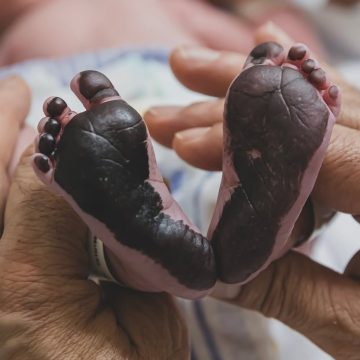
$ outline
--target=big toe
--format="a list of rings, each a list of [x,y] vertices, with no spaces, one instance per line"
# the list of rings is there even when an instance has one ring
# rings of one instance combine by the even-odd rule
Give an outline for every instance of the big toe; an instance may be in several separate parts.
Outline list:
[[[275,42],[266,42],[257,46],[252,50],[247,59],[245,65],[245,69],[254,65],[281,65],[284,60],[285,56],[285,52],[283,47],[279,44]]]
[[[92,70],[88,70],[82,72],[75,76],[71,82],[71,88],[81,101],[86,109],[90,109],[94,105],[102,103],[108,101],[112,99],[118,99],[120,98],[119,94],[109,79],[103,74],[97,71]]]

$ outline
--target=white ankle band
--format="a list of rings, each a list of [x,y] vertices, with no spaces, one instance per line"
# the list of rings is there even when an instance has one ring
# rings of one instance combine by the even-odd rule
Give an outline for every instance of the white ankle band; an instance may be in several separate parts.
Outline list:
[[[92,271],[91,278],[102,281],[108,281],[113,282],[119,284],[119,283],[112,274],[107,263],[104,250],[104,245],[102,241],[96,237],[90,234],[88,242],[88,250],[90,257],[91,261]]]

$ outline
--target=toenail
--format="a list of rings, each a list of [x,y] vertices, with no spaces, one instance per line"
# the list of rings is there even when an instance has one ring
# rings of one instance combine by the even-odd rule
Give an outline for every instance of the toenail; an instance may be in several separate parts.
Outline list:
[[[339,93],[339,89],[336,85],[332,85],[329,89],[329,96],[334,99],[336,99],[338,97]]]
[[[266,58],[265,57],[262,57],[258,58],[254,58],[252,61],[252,63],[256,65],[257,64],[262,64],[264,63]]]
[[[264,58],[275,58],[279,56],[282,52],[284,48],[280,45],[274,42],[266,42],[255,47],[249,55],[255,59]],[[254,59],[252,62],[254,63]]]
[[[55,146],[55,140],[53,136],[51,134],[45,133],[40,136],[39,143],[39,152],[40,152],[45,155],[50,156],[54,150]]]
[[[307,48],[303,45],[299,45],[291,48],[289,52],[288,57],[291,60],[302,60],[304,57],[306,53]]]
[[[49,159],[47,156],[43,155],[40,155],[34,158],[36,159],[34,160],[35,164],[40,171],[44,173],[46,173],[50,170]]]
[[[50,116],[55,117],[60,116],[67,106],[66,102],[62,99],[58,97],[54,97],[48,104],[47,107],[47,111]]]
[[[113,85],[107,77],[101,73],[97,71],[84,71],[80,73],[79,82],[79,88],[80,92],[86,99],[90,101],[94,101],[98,100],[102,98],[113,96],[119,96],[119,93],[115,89]]]
[[[310,73],[314,70],[316,66],[316,62],[312,59],[307,59],[302,65],[302,69],[305,73],[309,74]]]
[[[326,74],[324,70],[320,69],[315,69],[317,70],[312,71],[310,75],[309,76],[309,80],[315,84],[321,84],[325,82],[326,80]]]
[[[60,124],[56,119],[50,118],[46,123],[44,127],[45,132],[50,134],[54,137],[56,137],[59,133],[61,129],[61,125]]]

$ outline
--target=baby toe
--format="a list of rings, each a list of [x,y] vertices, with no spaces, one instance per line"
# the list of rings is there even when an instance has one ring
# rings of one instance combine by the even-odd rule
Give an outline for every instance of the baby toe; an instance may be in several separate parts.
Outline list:
[[[41,134],[38,140],[38,147],[37,145],[38,152],[42,154],[47,156],[51,156],[53,153],[55,149],[56,143],[54,136],[48,133],[45,133]]]
[[[328,86],[327,76],[325,71],[323,69],[319,68],[314,70],[309,74],[308,80],[319,90],[323,90],[327,88]]]
[[[42,173],[46,173],[50,171],[51,165],[50,159],[45,155],[41,154],[36,154],[33,160],[34,164],[38,170]]]
[[[75,76],[71,83],[71,88],[83,104],[86,109],[90,109],[92,107],[110,100],[115,99],[120,99],[119,94],[109,79],[103,74],[97,71],[90,70],[84,71]]]
[[[303,44],[295,44],[295,45],[291,47],[288,53],[288,59],[291,61],[295,61],[295,62],[299,61],[304,60],[309,51],[307,47]]]
[[[249,55],[245,64],[245,67],[249,67],[253,65],[269,64],[270,65],[280,65],[283,61],[285,56],[284,49],[281,45],[275,42],[266,42],[255,47]]]
[[[44,132],[45,132],[51,135],[55,138],[58,136],[61,130],[61,125],[59,121],[57,119],[53,118],[50,118],[45,122],[44,127]]]
[[[48,117],[56,120],[60,123],[61,127],[65,127],[69,122],[76,114],[77,113],[72,112],[65,101],[62,99],[58,97],[51,97],[45,101],[43,108],[44,112]]]
[[[301,70],[307,75],[308,75],[316,69],[319,68],[318,63],[313,59],[308,59],[304,61],[301,66]]]
[[[323,96],[323,98],[326,104],[327,104],[334,115],[334,116],[338,116],[340,112],[341,96],[341,92],[338,86],[332,84],[324,91]]]
[[[44,106],[44,112],[47,116],[54,117],[60,117],[67,107],[67,106],[66,102],[62,99],[58,97],[53,97],[45,101]]]

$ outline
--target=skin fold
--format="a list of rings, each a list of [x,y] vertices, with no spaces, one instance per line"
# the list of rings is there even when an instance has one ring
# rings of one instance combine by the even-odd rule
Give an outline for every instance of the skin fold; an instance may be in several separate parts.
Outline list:
[[[272,262],[295,245],[291,236],[296,221],[312,189],[326,150],[340,102],[339,89],[327,81],[324,71],[317,66],[304,45],[294,45],[287,54],[281,46],[275,43],[265,43],[255,48],[249,56],[244,69],[229,88],[225,109],[225,129],[223,181],[219,191],[219,198],[207,239],[195,227],[172,198],[157,168],[154,154],[145,124],[140,115],[123,100],[108,79],[100,73],[93,71],[82,72],[73,79],[71,86],[87,110],[79,114],[73,113],[62,99],[52,97],[43,105],[46,116],[39,124],[38,153],[34,155],[34,168],[41,180],[66,199],[85,221],[93,233],[105,243],[114,276],[126,286],[145,291],[163,291],[186,298],[199,298],[211,291],[218,278],[227,283],[244,283],[252,279]]]

